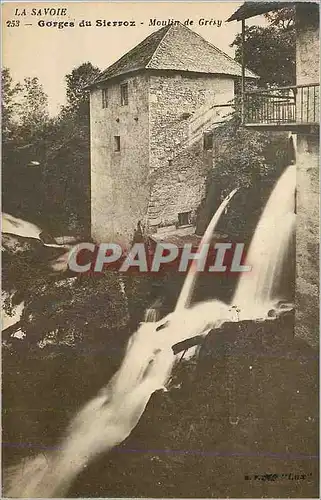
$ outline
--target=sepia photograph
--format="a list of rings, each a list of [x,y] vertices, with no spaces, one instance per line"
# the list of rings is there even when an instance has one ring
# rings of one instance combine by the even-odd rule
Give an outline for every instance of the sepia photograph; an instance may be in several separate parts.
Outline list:
[[[319,87],[319,2],[233,1],[154,2],[150,1],[16,2],[2,1],[2,482],[2,498],[145,498],[202,499],[319,498]]]

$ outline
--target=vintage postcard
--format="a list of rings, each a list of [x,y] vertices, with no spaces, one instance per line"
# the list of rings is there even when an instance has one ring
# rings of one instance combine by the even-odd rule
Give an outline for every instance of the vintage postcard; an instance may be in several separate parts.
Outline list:
[[[319,498],[319,117],[319,4],[314,2],[93,2],[2,2],[2,382],[2,498]]]

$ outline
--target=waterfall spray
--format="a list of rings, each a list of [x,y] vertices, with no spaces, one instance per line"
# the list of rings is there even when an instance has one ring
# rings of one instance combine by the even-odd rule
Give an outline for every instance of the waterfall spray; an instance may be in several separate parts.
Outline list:
[[[93,399],[81,409],[72,421],[57,451],[43,460],[39,456],[29,459],[27,468],[24,463],[7,471],[6,495],[26,498],[63,496],[76,476],[88,462],[103,452],[107,452],[127,438],[137,424],[152,394],[159,389],[164,389],[176,360],[172,345],[199,334],[203,335],[222,318],[229,318],[231,307],[216,300],[198,304],[187,310],[194,287],[197,272],[191,267],[174,311],[159,322],[143,323],[129,340],[127,349],[121,366],[105,388]],[[222,203],[212,219],[201,241],[199,248],[210,240],[220,217],[236,190],[233,190]]]
[[[240,319],[250,319],[260,317],[266,317],[267,313],[279,300],[278,291],[282,270],[287,257],[288,250],[295,226],[295,215],[294,211],[295,203],[296,171],[296,165],[290,165],[285,171],[277,182],[268,200],[254,233],[246,260],[246,264],[252,265],[252,273],[242,273],[232,301],[240,310]]]
[[[76,476],[88,463],[101,453],[106,453],[127,438],[139,421],[152,394],[166,385],[177,358],[171,346],[198,335],[204,336],[212,328],[216,328],[226,321],[234,321],[231,305],[237,304],[242,309],[240,319],[250,311],[253,318],[260,313],[254,304],[268,308],[268,303],[273,297],[273,280],[278,279],[288,246],[294,218],[292,206],[295,183],[295,178],[291,172],[295,171],[295,167],[289,167],[277,184],[267,204],[254,235],[248,256],[248,263],[252,265],[254,272],[241,276],[232,304],[228,305],[216,300],[201,303],[189,307],[197,276],[197,266],[192,265],[186,278],[174,312],[157,322],[143,323],[129,340],[124,359],[120,368],[105,387],[79,411],[70,424],[57,450],[45,457],[40,455],[6,471],[5,486],[5,496],[31,498],[64,496]],[[233,190],[223,202],[213,217],[202,239],[198,251],[206,243],[210,242],[218,220],[237,190]],[[278,238],[278,251],[273,251],[275,240],[275,234]],[[262,241],[267,245],[269,252],[261,253],[266,247]],[[267,217],[273,213],[274,217]]]

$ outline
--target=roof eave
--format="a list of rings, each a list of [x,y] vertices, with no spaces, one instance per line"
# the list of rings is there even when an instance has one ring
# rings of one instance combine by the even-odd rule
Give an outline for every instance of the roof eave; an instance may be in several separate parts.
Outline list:
[[[241,78],[241,74],[232,73],[208,72],[195,71],[175,69],[163,68],[158,68],[147,67],[139,69],[121,73],[101,80],[95,81],[85,86],[83,90],[92,90],[101,86],[113,80],[118,79],[122,77],[127,77],[133,74],[146,71],[159,73],[164,72],[186,73],[190,73],[201,75],[205,75],[228,76],[232,78]],[[251,74],[246,74],[246,79],[259,79],[259,76],[251,72]]]
[[[90,84],[86,85],[83,90],[91,90],[102,85],[103,85],[112,80],[118,79],[124,76],[128,76],[132,74],[136,74],[136,73],[145,71],[147,69],[145,68],[138,68],[138,69],[120,73],[105,78],[101,80],[95,80]]]

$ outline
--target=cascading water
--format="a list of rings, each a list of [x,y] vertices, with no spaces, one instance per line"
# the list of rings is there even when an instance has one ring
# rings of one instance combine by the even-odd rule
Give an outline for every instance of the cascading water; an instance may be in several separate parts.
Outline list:
[[[190,304],[191,297],[193,293],[195,285],[197,274],[198,276],[197,267],[193,261],[186,278],[179,296],[176,306],[175,311],[183,310],[187,308]],[[204,245],[210,244],[214,231],[221,216],[226,209],[230,201],[234,195],[238,191],[235,188],[223,201],[215,213],[210,222],[203,236],[198,248],[199,253],[201,249]]]
[[[11,215],[6,213],[2,213],[2,232],[5,233],[12,234],[20,236],[25,237],[40,239],[41,229],[35,225],[22,219],[17,218]]]
[[[52,242],[45,242],[42,237],[44,235],[43,230],[34,224],[6,213],[2,213],[1,220],[2,218],[2,225],[1,229],[2,233],[6,233],[25,238],[30,238],[38,240],[46,247],[48,247],[60,249],[69,248],[71,247],[70,243],[64,243],[58,244],[51,236]]]
[[[161,317],[161,313],[162,303],[161,299],[156,299],[151,305],[150,307],[146,309],[144,316],[144,322],[154,322],[158,321]]]
[[[155,322],[159,319],[158,316],[158,312],[156,309],[152,308],[148,308],[147,310],[146,308],[144,319],[145,322]]]
[[[174,312],[157,322],[143,323],[129,341],[122,365],[105,388],[78,413],[71,423],[57,451],[45,457],[38,456],[8,471],[5,492],[6,496],[22,497],[26,498],[63,496],[76,476],[88,462],[102,452],[106,452],[126,439],[137,424],[153,392],[165,387],[176,359],[172,349],[173,345],[197,335],[205,335],[210,328],[216,328],[226,321],[236,321],[232,306],[236,304],[240,311],[239,319],[248,318],[258,318],[266,316],[272,302],[278,299],[275,290],[275,286],[279,280],[283,264],[294,228],[294,217],[295,166],[291,166],[284,173],[273,190],[256,229],[249,251],[246,263],[252,266],[252,272],[241,275],[232,303],[228,305],[216,300],[200,303],[188,309],[197,274],[197,267],[192,265],[184,284]],[[202,239],[199,249],[210,240],[221,215],[235,191],[234,190],[218,209]]]
[[[246,259],[246,264],[252,266],[252,271],[241,275],[232,303],[238,307],[240,314],[240,319],[246,319],[266,317],[268,310],[279,301],[278,290],[283,267],[288,254],[288,250],[295,227],[295,198],[296,176],[296,165],[291,165],[285,171],[276,184],[265,207],[254,234]]]
[[[152,394],[159,389],[164,389],[176,359],[172,345],[200,334],[205,335],[209,329],[222,323],[222,318],[228,321],[233,313],[228,305],[215,300],[198,304],[189,309],[185,309],[190,299],[197,273],[195,269],[189,272],[175,311],[158,322],[142,323],[136,333],[131,337],[121,366],[105,388],[78,413],[71,423],[59,448],[54,454],[43,459],[39,456],[7,471],[5,496],[26,498],[63,496],[74,478],[86,464],[100,453],[110,450],[127,438],[138,422]],[[211,238],[220,217],[236,190],[234,190],[220,205],[201,241],[199,248]]]
[[[6,330],[5,329],[10,327],[19,322],[23,312],[24,307],[24,303],[23,301],[20,303],[11,309],[12,310],[11,315],[7,313],[3,307],[2,316],[2,330]],[[11,294],[3,292],[3,296],[2,303],[11,296],[12,298],[12,292]]]

